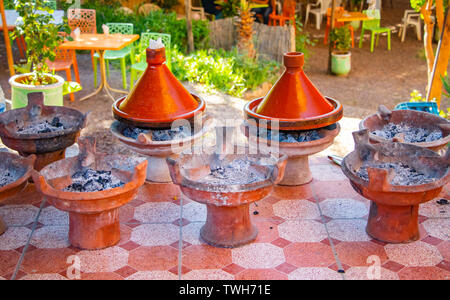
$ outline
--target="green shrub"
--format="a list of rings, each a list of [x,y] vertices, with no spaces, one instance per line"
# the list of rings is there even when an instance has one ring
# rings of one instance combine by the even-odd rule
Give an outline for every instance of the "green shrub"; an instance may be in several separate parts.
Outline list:
[[[218,90],[229,94],[233,96],[241,96],[246,90],[255,88],[265,82],[274,82],[278,75],[280,70],[280,66],[277,62],[271,61],[267,61],[253,60],[239,54],[236,50],[230,51],[210,49],[208,50],[199,50],[189,55],[185,55],[175,48],[172,53],[172,71],[179,80],[203,84],[208,88]]]
[[[350,30],[347,25],[338,28],[334,28],[330,33],[330,41],[337,52],[346,53],[350,50],[351,46],[351,35]]]
[[[308,48],[309,46],[313,46],[316,44],[316,40],[311,39],[309,34],[303,30],[303,24],[298,20],[296,20],[296,34],[295,38],[296,46],[296,51],[304,53],[306,60],[310,55],[310,53]]]

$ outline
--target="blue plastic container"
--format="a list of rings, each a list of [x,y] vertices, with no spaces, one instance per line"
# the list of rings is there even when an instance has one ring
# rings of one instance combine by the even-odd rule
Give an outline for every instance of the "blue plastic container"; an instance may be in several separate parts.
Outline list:
[[[397,104],[394,110],[413,110],[426,112],[434,114],[439,116],[439,110],[436,102],[405,102]]]

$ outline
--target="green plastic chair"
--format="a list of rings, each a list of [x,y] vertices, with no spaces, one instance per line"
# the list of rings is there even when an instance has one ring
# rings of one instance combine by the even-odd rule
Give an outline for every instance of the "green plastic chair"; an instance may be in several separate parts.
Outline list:
[[[364,38],[364,30],[371,30],[371,53],[374,49],[374,43],[375,35],[377,35],[376,42],[376,46],[378,46],[379,38],[380,34],[387,32],[388,50],[391,50],[391,29],[384,27],[380,27],[380,18],[381,20],[380,10],[376,9],[372,10],[368,10],[362,11],[366,14],[373,19],[364,21],[362,23],[361,34],[359,43],[359,47],[361,49]]]
[[[145,71],[147,67],[147,63],[145,59],[145,54],[149,44],[150,39],[156,40],[160,38],[165,47],[166,51],[166,62],[169,69],[171,69],[170,48],[171,50],[171,38],[170,34],[159,33],[147,32],[143,32],[140,37],[140,43],[138,52],[141,59],[141,61],[136,63],[131,66],[130,83],[130,91],[133,87],[135,81],[140,74]]]
[[[109,61],[116,60],[120,60],[123,85],[123,89],[127,89],[126,63],[127,56],[130,56],[131,64],[135,63],[134,62],[134,45],[129,45],[120,50],[115,51],[111,50],[105,51],[105,60],[107,77],[109,77]],[[119,33],[122,34],[133,34],[133,24],[127,23],[108,23],[106,24],[109,28],[109,34],[115,34]],[[93,67],[94,75],[94,86],[97,87],[97,62],[99,58],[98,53],[94,53],[94,63]]]

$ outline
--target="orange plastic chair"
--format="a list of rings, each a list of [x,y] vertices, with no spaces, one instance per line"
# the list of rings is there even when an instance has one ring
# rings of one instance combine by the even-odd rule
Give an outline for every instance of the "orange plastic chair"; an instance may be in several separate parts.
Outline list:
[[[96,20],[96,11],[92,9],[69,9],[67,13],[68,24],[72,31],[79,27],[81,33],[93,34],[97,33]],[[94,66],[94,52],[92,49],[91,54],[92,65]]]
[[[330,22],[331,16],[331,10],[330,7],[327,11],[327,25],[325,31],[324,44],[328,44],[328,39],[329,31],[331,27],[331,20]],[[336,7],[335,12],[335,18],[337,18],[345,12],[345,9],[342,7]],[[350,31],[351,35],[352,43],[352,48],[354,48],[354,29],[350,24],[348,27]],[[343,26],[346,24],[343,22],[339,22],[335,21],[334,25],[335,29]]]
[[[276,9],[275,0],[271,0],[271,5],[273,9],[273,11],[269,17],[269,21],[268,25],[273,26],[284,26],[288,20],[291,25],[295,25],[295,14],[296,4],[295,0],[284,0],[282,8],[282,15],[277,15],[276,13]]]
[[[71,71],[71,67],[73,66],[76,80],[80,84],[80,78],[76,59],[75,50],[65,50],[57,48],[55,50],[56,56],[54,61],[47,60],[47,65],[51,71],[66,71],[67,81],[72,81]],[[75,100],[72,92],[70,95],[70,99],[72,102]],[[59,33],[65,37],[66,33]]]

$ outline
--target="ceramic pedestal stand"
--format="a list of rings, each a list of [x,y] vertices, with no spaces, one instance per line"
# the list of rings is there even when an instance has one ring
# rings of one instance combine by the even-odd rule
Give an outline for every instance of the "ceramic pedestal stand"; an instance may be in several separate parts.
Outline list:
[[[49,203],[61,210],[68,212],[70,217],[69,232],[69,240],[72,246],[88,250],[100,249],[112,246],[118,243],[120,239],[119,208],[133,199],[145,181],[147,162],[144,158],[129,157],[121,155],[109,155],[95,152],[95,140],[91,138],[79,139],[80,155],[58,161],[47,166],[39,172],[33,171],[32,175],[38,191],[47,197]],[[71,192],[62,190],[72,183],[72,175],[86,167],[97,170],[109,171],[125,183],[123,186],[96,192]]]
[[[368,130],[362,130],[353,134],[355,139],[356,149],[345,157],[342,163],[342,169],[344,173],[350,180],[353,188],[362,196],[372,201],[366,230],[369,235],[378,240],[390,243],[407,243],[419,239],[419,231],[418,216],[419,204],[432,200],[439,195],[444,185],[450,181],[449,165],[450,161],[450,151],[443,157],[428,149],[412,145],[393,142],[383,142],[373,145],[369,144]],[[363,164],[374,160],[385,162],[399,162],[436,177],[432,182],[418,185],[397,185],[391,184],[391,179],[395,175],[393,169],[368,168],[368,181],[362,179],[355,173]]]

